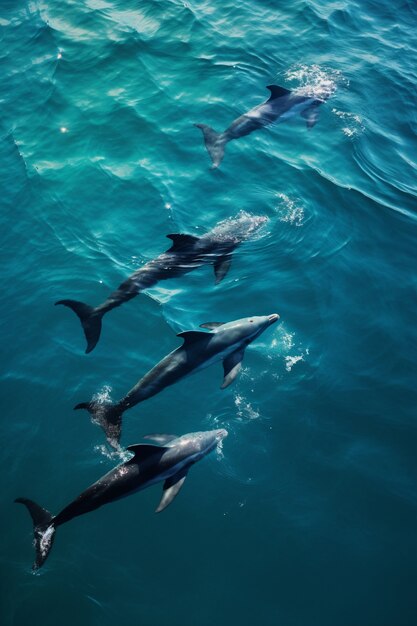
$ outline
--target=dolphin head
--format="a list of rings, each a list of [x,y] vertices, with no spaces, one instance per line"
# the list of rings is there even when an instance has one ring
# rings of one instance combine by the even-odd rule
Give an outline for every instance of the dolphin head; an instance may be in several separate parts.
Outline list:
[[[216,332],[220,334],[224,332],[227,337],[228,343],[242,344],[242,347],[250,343],[265,331],[268,327],[279,319],[279,315],[275,313],[264,316],[255,316],[239,319],[220,326]]]
[[[225,429],[217,429],[219,430],[210,431],[215,434],[214,435],[216,439],[216,443],[220,443],[222,440],[228,436],[228,431]]]
[[[228,435],[228,431],[224,429],[218,429],[216,430],[195,432],[184,435],[176,440],[175,444],[180,447],[182,455],[183,455],[189,458],[192,457],[192,463],[200,459],[209,453]]]
[[[235,218],[231,218],[221,221],[210,233],[210,238],[214,240],[218,243],[227,242],[232,242],[237,244],[252,237],[261,226],[265,224],[269,219],[265,216],[253,215],[245,211],[240,211]]]
[[[207,451],[207,452],[211,450],[226,437],[228,436],[228,431],[225,429],[217,429],[210,431],[205,431],[198,433],[201,437],[200,441],[202,449]]]

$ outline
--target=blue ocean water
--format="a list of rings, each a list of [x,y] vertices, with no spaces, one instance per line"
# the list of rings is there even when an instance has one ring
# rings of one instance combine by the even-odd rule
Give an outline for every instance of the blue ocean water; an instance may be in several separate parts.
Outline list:
[[[294,0],[290,2],[210,0],[83,0],[3,0],[0,7],[1,195],[3,293],[0,344],[2,355],[0,617],[3,626],[101,625],[127,623],[148,626],[271,625],[412,626],[417,616],[416,421],[416,258],[417,6],[412,0]],[[148,369],[180,343],[174,334],[206,322],[276,312],[281,319],[247,350],[243,371],[234,385],[221,392],[222,367],[218,364],[164,391],[125,415],[123,444],[137,443],[146,432],[185,432],[222,427],[230,431],[222,449],[196,465],[175,502],[160,515],[153,514],[161,493],[159,485],[59,527],[50,558],[37,576],[31,575],[32,531],[29,515],[12,501],[18,496],[30,497],[55,513],[118,462],[105,450],[103,434],[75,404],[97,394],[119,400]],[[88,356],[78,319],[69,311],[52,305],[61,297],[98,304],[140,265],[167,248],[166,233],[200,234],[241,211],[270,218],[266,227],[236,251],[229,275],[216,287],[211,267],[156,286],[107,316],[98,347]],[[223,131],[234,118],[266,99],[270,83],[318,96],[331,92],[311,132],[301,117],[266,128],[229,144],[221,168],[212,170],[196,121]]]

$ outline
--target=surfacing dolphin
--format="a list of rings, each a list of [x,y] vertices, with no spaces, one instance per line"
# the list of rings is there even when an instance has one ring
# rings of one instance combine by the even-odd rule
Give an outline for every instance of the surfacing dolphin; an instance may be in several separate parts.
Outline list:
[[[242,211],[235,218],[222,221],[213,229],[200,237],[184,234],[170,234],[166,236],[174,242],[169,249],[137,270],[125,281],[100,305],[93,307],[79,301],[67,299],[56,301],[56,305],[65,305],[74,311],[80,319],[87,342],[86,353],[92,352],[100,337],[102,321],[104,314],[135,297],[140,292],[153,286],[159,281],[178,277],[209,263],[214,265],[216,284],[220,282],[226,275],[231,265],[231,256],[236,247],[253,235],[268,218],[261,216],[254,216]]]
[[[184,341],[183,345],[166,356],[155,366],[116,404],[93,401],[77,404],[74,409],[87,409],[93,417],[93,421],[101,426],[110,445],[120,451],[120,439],[123,413],[127,410],[162,391],[162,390],[187,376],[207,367],[211,364],[223,360],[224,380],[221,389],[226,388],[234,381],[240,370],[246,347],[267,329],[272,324],[280,318],[276,313],[268,316],[258,316],[236,320],[228,323],[211,322],[200,325],[213,332],[197,331],[186,331],[178,334]]]
[[[306,120],[307,128],[311,129],[316,123],[318,119],[318,107],[326,100],[298,94],[283,87],[275,85],[270,85],[266,88],[272,93],[268,100],[250,110],[233,121],[231,125],[223,132],[216,132],[206,124],[194,124],[202,130],[206,147],[213,163],[212,168],[218,167],[223,159],[226,143],[249,134],[254,131],[274,122],[282,122],[298,114],[302,115]]]
[[[104,505],[128,496],[137,491],[142,490],[160,481],[164,481],[162,498],[155,512],[163,511],[173,500],[180,490],[191,466],[212,451],[228,434],[226,430],[220,429],[187,434],[180,437],[173,435],[149,435],[144,438],[154,440],[163,445],[142,444],[132,445],[126,448],[135,455],[128,461],[114,468],[85,490],[59,513],[55,516],[31,500],[24,498],[17,498],[15,502],[25,504],[32,518],[34,527],[34,544],[36,555],[32,570],[37,571],[46,560],[53,543],[56,528],[76,517],[94,510]]]

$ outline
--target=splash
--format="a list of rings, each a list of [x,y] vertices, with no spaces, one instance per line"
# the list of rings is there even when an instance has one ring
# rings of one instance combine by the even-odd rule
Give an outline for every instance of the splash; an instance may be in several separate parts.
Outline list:
[[[211,235],[220,241],[224,239],[225,240],[236,239],[238,242],[240,238],[256,240],[261,238],[262,236],[259,232],[260,227],[269,221],[266,216],[256,215],[241,209],[235,216],[229,217],[219,222],[211,231]],[[227,229],[230,225],[230,230]]]
[[[365,131],[365,127],[362,119],[359,115],[343,111],[333,108],[332,113],[336,115],[343,123],[342,131],[344,135],[350,138],[354,137],[361,134]]]
[[[216,448],[216,455],[218,460],[222,460],[224,459],[223,446],[223,440],[218,440]]]
[[[286,371],[289,373],[297,362],[304,361],[309,354],[309,349],[302,347],[299,342],[295,340],[295,333],[287,331],[282,324],[281,327],[277,329],[276,335],[273,339],[270,348],[268,356],[269,360],[283,359]],[[280,376],[275,373],[272,377],[279,379]],[[299,354],[290,354],[295,352]]]
[[[299,85],[295,88],[295,92],[301,95],[325,100],[335,93],[339,84],[343,83],[348,86],[348,81],[343,77],[342,73],[338,70],[333,69],[316,65],[309,65],[301,64],[288,69],[285,75],[287,81],[292,82],[297,82]]]
[[[124,463],[131,459],[133,455],[132,453],[128,451],[121,448],[119,450],[109,449],[105,444],[95,445],[94,450],[95,452],[112,461],[120,462]]]
[[[239,394],[235,394],[234,398],[234,402],[237,409],[237,417],[241,420],[251,420],[258,419],[260,415],[258,410],[254,409],[250,402],[247,401],[243,396]]]
[[[304,217],[304,209],[299,203],[297,199],[297,201],[290,198],[286,195],[282,193],[278,193],[277,196],[279,198],[280,202],[276,210],[279,216],[279,219],[281,222],[288,223],[297,227],[302,226]]]
[[[303,355],[297,355],[295,356],[286,356],[285,359],[286,365],[285,365],[287,372],[291,372],[292,369],[295,364],[300,361],[303,361],[304,359]]]
[[[291,350],[294,346],[294,339],[295,333],[291,333],[285,330],[284,329],[282,337],[282,341],[283,347],[287,350]]]
[[[116,450],[109,448],[104,444],[94,446],[94,450],[106,458],[112,460],[118,460],[122,462],[125,462],[131,458],[132,454],[120,447],[120,448]],[[111,396],[112,388],[106,384],[100,391],[93,396],[92,401],[103,408],[112,403]],[[99,412],[95,412],[97,417],[91,416],[91,421],[95,424],[100,425],[100,417]]]
[[[267,357],[271,359],[282,355],[282,353],[287,353],[294,347],[295,343],[294,339],[295,335],[295,332],[290,332],[284,328],[284,325],[282,325],[276,329],[275,335],[272,340],[270,346],[270,352]]]
[[[42,559],[46,559],[47,556],[50,550],[54,535],[55,531],[55,528],[52,522],[42,534],[39,544],[39,548],[42,558]]]
[[[95,394],[92,399],[96,403],[102,405],[112,402],[111,397],[112,388],[110,386],[106,385],[102,388],[102,390]]]

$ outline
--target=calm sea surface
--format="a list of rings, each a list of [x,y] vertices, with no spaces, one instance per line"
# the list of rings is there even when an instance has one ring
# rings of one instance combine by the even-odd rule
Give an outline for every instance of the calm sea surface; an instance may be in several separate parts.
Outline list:
[[[245,3],[228,0],[2,0],[0,10],[0,124],[2,317],[0,347],[2,354],[1,409],[0,623],[4,626],[227,626],[413,626],[417,613],[416,237],[417,223],[417,5],[414,0],[251,0]],[[175,334],[205,322],[276,313],[282,318],[247,349],[242,373],[234,385],[221,392],[222,368],[219,363],[164,391],[125,415],[123,445],[136,443],[148,432],[182,433],[224,427],[230,432],[221,449],[194,467],[176,501],[161,515],[153,514],[161,494],[158,486],[76,519],[59,529],[48,561],[37,577],[32,575],[32,524],[26,511],[12,502],[18,495],[32,498],[55,513],[120,460],[106,451],[102,432],[72,406],[95,395],[118,400],[155,363],[180,344]],[[270,218],[257,237],[237,249],[228,277],[216,287],[210,266],[157,286],[106,316],[98,347],[88,356],[78,319],[67,309],[52,306],[57,299],[72,298],[96,305],[139,266],[168,247],[167,233],[201,234],[241,211]],[[236,117],[266,99],[270,83],[319,97],[330,93],[311,132],[299,116],[228,144],[221,168],[212,171],[197,121],[221,131]]]

